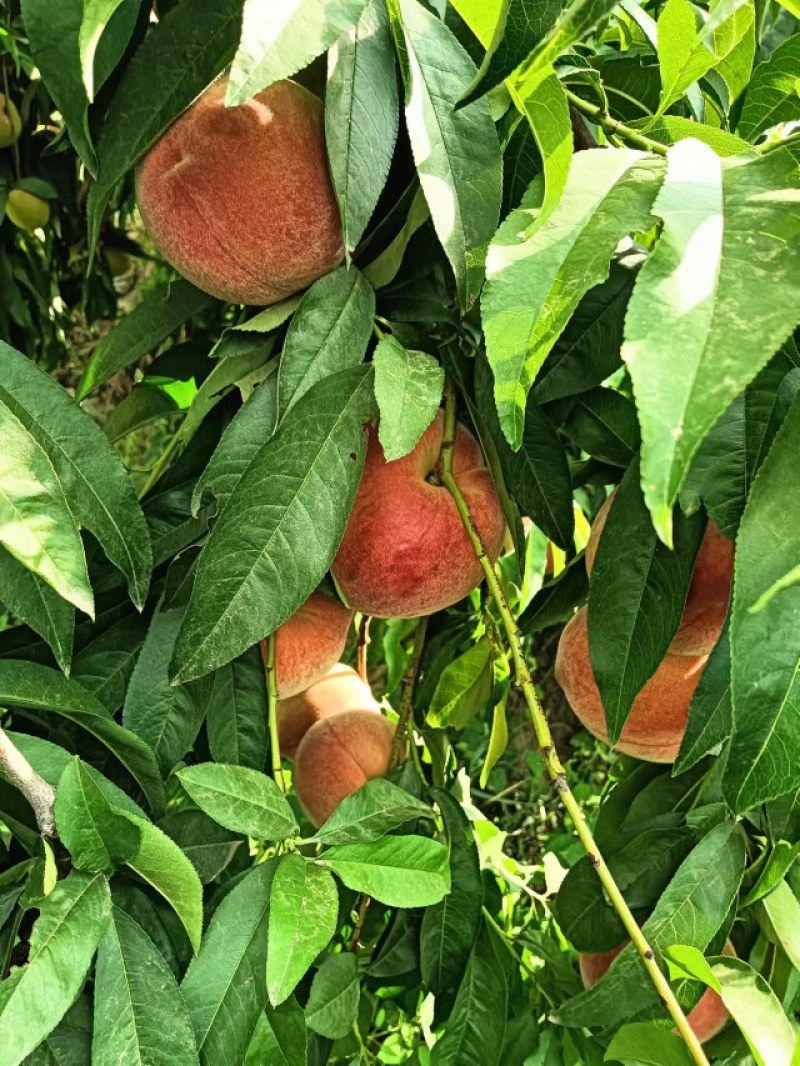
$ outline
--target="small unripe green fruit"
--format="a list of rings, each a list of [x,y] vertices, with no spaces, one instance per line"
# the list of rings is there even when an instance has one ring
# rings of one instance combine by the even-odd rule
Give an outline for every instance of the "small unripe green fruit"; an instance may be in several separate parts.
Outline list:
[[[129,272],[132,265],[131,258],[123,251],[119,249],[106,247],[103,252],[104,258],[107,264],[112,277],[118,277],[123,276]]]
[[[22,189],[14,189],[9,192],[6,204],[6,215],[14,225],[23,230],[31,232],[47,225],[50,218],[50,206],[48,202]]]
[[[0,148],[6,148],[11,146],[16,142],[20,135],[22,127],[22,122],[19,112],[14,103],[0,92]]]

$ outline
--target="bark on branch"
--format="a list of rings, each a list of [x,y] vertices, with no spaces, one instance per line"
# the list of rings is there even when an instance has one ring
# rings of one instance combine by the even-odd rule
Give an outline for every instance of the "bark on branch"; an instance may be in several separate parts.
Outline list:
[[[4,731],[0,727],[0,774],[25,797],[33,811],[41,834],[46,837],[55,837],[55,824],[54,811],[55,789],[36,772],[24,756],[15,746]]]

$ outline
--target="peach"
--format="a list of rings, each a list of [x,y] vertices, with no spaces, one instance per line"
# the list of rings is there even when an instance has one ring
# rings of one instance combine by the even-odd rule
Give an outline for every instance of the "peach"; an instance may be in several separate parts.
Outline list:
[[[653,675],[637,696],[616,747],[620,751],[646,761],[671,764],[676,758],[687,723],[690,703],[709,655],[680,655],[669,652]],[[556,657],[555,676],[574,712],[586,729],[601,740],[607,741],[605,714],[589,657],[588,630],[588,608],[583,607],[571,619],[561,634]]]
[[[294,784],[299,801],[313,824],[319,826],[328,819],[341,801],[364,785],[367,781],[385,774],[389,767],[395,728],[387,719],[371,710],[349,710],[321,719],[308,730],[297,749],[294,770]]]
[[[8,194],[5,208],[7,217],[18,228],[31,232],[47,225],[50,217],[50,206],[47,201],[22,189],[12,189]]]
[[[0,148],[11,147],[19,138],[22,128],[21,116],[15,104],[4,94],[0,92]]]
[[[319,99],[294,81],[279,81],[241,106],[226,109],[224,102],[228,76],[221,76],[181,115],[141,160],[136,171],[136,194],[140,213],[155,245],[170,264],[201,289],[226,301],[266,306],[295,293],[338,265],[344,256],[341,223],[328,171],[324,130],[324,108]]]
[[[705,1043],[721,1032],[729,1019],[729,1014],[718,994],[708,987],[695,1006],[687,1015],[688,1022],[701,1043]],[[585,988],[591,988],[606,973],[614,959],[618,956],[629,941],[625,941],[616,948],[608,952],[594,954],[588,953],[579,955],[579,970]],[[731,941],[727,940],[722,952],[725,956],[735,956],[736,952]]]
[[[371,690],[354,669],[339,661],[316,682],[303,692],[279,701],[277,711],[281,755],[294,759],[298,747],[305,734],[317,721],[349,710],[378,710],[378,703],[374,700]]]
[[[482,579],[482,571],[449,491],[434,479],[444,430],[441,410],[410,454],[387,463],[374,427],[370,427],[365,466],[345,532],[331,570],[345,601],[356,610],[381,617],[417,617],[441,610],[463,599]],[[457,426],[453,460],[454,476],[468,503],[485,548],[493,561],[500,554],[505,534],[505,521],[501,504],[476,440],[464,426]]]
[[[279,698],[285,699],[305,690],[321,678],[341,658],[353,613],[337,601],[320,592],[314,592],[289,619],[277,629],[275,639],[276,677]],[[262,641],[262,654],[266,662],[267,640]]]
[[[722,534],[714,520],[710,518],[698,552],[681,622],[670,647],[671,652],[684,655],[696,655],[709,653],[718,640],[727,614],[734,566],[734,544]],[[590,537],[585,550],[586,571],[591,574],[599,541],[614,497],[612,493],[599,509],[592,525]]]

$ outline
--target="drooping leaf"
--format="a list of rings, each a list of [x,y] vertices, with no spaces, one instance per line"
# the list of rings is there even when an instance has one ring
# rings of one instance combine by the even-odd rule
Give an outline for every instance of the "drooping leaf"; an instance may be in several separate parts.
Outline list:
[[[783,122],[791,121],[797,118],[797,81],[800,76],[800,34],[795,34],[784,41],[762,62],[758,65],[747,88],[743,106],[736,128],[738,134],[752,142],[768,129]]]
[[[117,864],[131,860],[139,848],[140,832],[134,823],[115,811],[78,756],[74,756],[59,779],[55,802],[55,817],[59,838],[70,853],[75,867],[89,872],[110,872]]]
[[[153,751],[165,778],[193,745],[201,727],[210,695],[212,679],[207,677],[179,686],[169,685],[168,669],[178,632],[183,620],[183,611],[158,609],[153,616],[142,648],[133,670],[125,698],[122,721],[125,727],[145,741]]]
[[[697,554],[705,528],[702,512],[688,518],[679,513],[674,520],[674,551],[662,545],[652,527],[639,484],[639,463],[634,461],[628,469],[610,507],[598,548],[589,588],[588,610],[589,648],[591,663],[603,704],[610,743],[617,743],[636,697],[662,661],[680,624]]]
[[[105,209],[114,188],[162,133],[231,61],[239,41],[242,15],[241,0],[186,0],[167,11],[151,29],[122,76],[109,106],[97,148],[99,169],[96,182],[90,189],[87,207],[89,222],[89,248],[94,249]],[[155,70],[159,71],[159,78],[152,77]]]
[[[500,147],[488,103],[481,99],[456,112],[452,106],[475,77],[475,66],[444,23],[415,0],[399,0],[410,73],[406,102],[406,121],[417,170],[436,231],[454,271],[460,303],[466,310],[474,303],[483,280],[486,249],[498,222],[501,194],[501,164]]]
[[[99,634],[96,638],[82,647],[75,657],[71,673],[72,678],[94,694],[111,713],[115,713],[123,704],[128,684],[147,631],[147,618],[136,613],[126,615]]]
[[[487,258],[487,282],[481,302],[488,358],[495,377],[495,396],[502,429],[513,449],[518,449],[522,441],[528,391],[543,362],[584,294],[606,278],[614,249],[626,232],[649,229],[653,202],[663,173],[663,162],[627,149],[596,149],[576,154],[561,201],[546,221],[527,238],[527,230],[535,224],[541,202],[541,184],[536,180],[520,206],[503,222],[492,241]]]
[[[280,79],[290,77],[328,49],[347,29],[357,23],[365,6],[365,0],[293,0],[290,4],[266,5],[259,0],[244,0],[241,40],[232,65],[226,100],[226,106],[239,105]]]
[[[254,770],[263,770],[266,762],[268,712],[266,683],[264,665],[259,646],[254,646],[241,656],[216,670],[213,676],[206,714],[206,727],[211,754],[216,763],[226,763],[248,767]]]
[[[437,790],[434,795],[441,812],[448,840],[451,890],[441,901],[425,910],[420,933],[420,967],[423,981],[427,989],[437,996],[452,995],[464,971],[478,935],[481,911],[484,896],[477,846],[469,819],[456,799],[443,790]]]
[[[92,1066],[117,1066],[120,1062],[167,1063],[171,1066],[197,1066],[198,1055],[189,1014],[173,973],[147,933],[125,912],[115,908],[104,937],[99,946],[94,992],[95,1018],[92,1048]]]
[[[332,1040],[341,1038],[349,1033],[357,1017],[360,995],[360,988],[355,954],[346,952],[338,955],[328,955],[314,976],[306,1009],[306,1020],[309,1028]]]
[[[444,371],[435,358],[423,352],[405,349],[393,336],[383,336],[373,354],[375,379],[374,387],[380,415],[378,433],[386,461],[398,459],[412,451],[436,415],[441,399],[444,382]]]
[[[132,9],[133,21],[138,13],[138,4],[123,0],[84,0],[82,7],[82,16],[78,36],[79,62],[87,97],[90,102],[94,99],[96,90],[104,80],[101,73],[99,79],[96,61],[99,44],[105,35],[117,10],[125,3]]]
[[[732,727],[731,692],[731,667],[729,633],[727,625],[712,651],[690,705],[688,723],[674,767],[674,772],[679,775],[692,767],[703,757],[729,738]]]
[[[798,654],[795,636],[800,587],[795,584],[777,593],[755,614],[752,609],[764,592],[794,565],[794,499],[786,491],[800,438],[800,401],[796,398],[753,484],[738,534],[730,636],[733,727],[724,781],[725,797],[738,812],[794,790],[800,783],[800,726],[796,715]]]
[[[272,883],[268,931],[267,988],[270,1002],[275,1008],[286,1000],[319,954],[325,949],[336,930],[338,914],[338,893],[336,884],[329,871],[297,854],[283,856],[280,860]]]
[[[636,410],[632,402],[620,393],[611,388],[595,388],[584,393],[578,397],[564,425],[565,431],[576,444],[589,455],[603,462],[627,468],[638,450],[640,441]]]
[[[25,567],[52,587],[59,595],[93,618],[94,605],[82,540],[62,486],[48,457],[34,438],[7,406],[0,402],[0,434],[4,442],[0,463],[0,544]]]
[[[440,901],[450,889],[447,849],[437,841],[422,836],[390,836],[371,843],[348,844],[331,847],[319,859],[334,872],[346,886],[369,895],[387,905],[408,907],[427,906]]]
[[[277,402],[280,417],[315,384],[331,374],[362,363],[372,329],[375,306],[374,291],[363,275],[353,266],[341,268],[317,280],[304,295],[288,329],[279,368]]]
[[[365,843],[383,837],[391,830],[412,820],[434,817],[430,808],[409,793],[383,778],[376,778],[366,782],[361,788],[345,797],[325,823],[317,830],[314,840],[326,845]]]
[[[688,139],[669,149],[667,177],[653,210],[665,222],[662,236],[639,276],[627,311],[623,355],[631,374],[642,433],[642,481],[646,501],[660,536],[669,544],[671,508],[702,439],[736,395],[753,379],[786,338],[797,319],[800,243],[791,237],[800,180],[794,160],[784,149],[753,159],[738,157],[722,161],[706,146]],[[745,258],[748,264],[746,275],[740,267]]]
[[[102,428],[110,441],[114,443],[122,439],[129,434],[140,430],[158,421],[180,413],[180,409],[174,399],[166,391],[148,384],[139,384],[112,409]]]
[[[152,751],[140,738],[117,724],[103,705],[86,689],[52,669],[35,663],[13,660],[1,660],[0,665],[0,705],[10,707],[25,707],[36,711],[58,714],[85,729],[94,736],[115,755],[141,786],[155,812],[159,813],[164,801],[164,786]]]
[[[174,682],[190,681],[233,659],[284,622],[315,589],[329,567],[341,539],[360,476],[366,448],[366,429],[373,407],[371,369],[358,367],[332,375],[319,382],[292,408],[271,440],[263,447],[239,481],[198,560],[192,596],[177,641],[172,666]],[[305,547],[301,554],[294,549],[301,542]]]
[[[482,638],[446,666],[440,675],[426,717],[428,723],[435,728],[464,728],[475,715],[485,710],[492,690],[492,662],[491,647],[487,638]]]
[[[246,767],[212,763],[206,763],[184,768],[177,773],[181,782],[197,805],[222,826],[261,840],[281,840],[296,834],[297,826],[291,808],[275,782],[264,774]]]
[[[78,406],[62,387],[40,370],[34,362],[0,342],[0,401],[8,407],[45,452],[62,486],[77,524],[93,533],[110,561],[126,576],[132,601],[139,609],[143,607],[149,583],[152,555],[146,525],[130,478],[100,428]]]
[[[246,875],[223,899],[215,911],[199,952],[190,965],[182,984],[182,992],[191,1016],[202,1066],[241,1066],[259,1020],[267,1003],[266,981],[267,935],[270,889],[276,865],[274,860],[260,865]]]
[[[59,667],[66,672],[69,668],[72,653],[75,622],[75,609],[50,586],[6,551],[0,547],[0,584],[4,603],[10,612],[43,638],[48,644]]]
[[[106,878],[99,874],[89,875],[75,871],[63,879],[41,903],[31,937],[27,965],[17,969],[0,984],[0,1066],[17,1066],[55,1027],[75,1001],[84,982],[97,946],[104,933],[110,917],[110,895]]]
[[[231,861],[239,848],[245,843],[241,836],[220,826],[202,811],[190,808],[178,810],[171,810],[159,821],[158,827],[174,841],[191,861],[204,885],[212,882]]]
[[[293,997],[276,1010],[269,1007],[259,1020],[244,1062],[244,1066],[261,1066],[265,1063],[275,1063],[275,1066],[308,1066],[308,1054],[309,1034],[306,1026],[305,1013]]]
[[[328,78],[325,95],[326,144],[333,185],[341,215],[345,249],[350,254],[362,236],[377,203],[387,177],[397,136],[399,102],[394,52],[386,7],[380,0],[368,0],[357,23],[343,33],[328,51]]]

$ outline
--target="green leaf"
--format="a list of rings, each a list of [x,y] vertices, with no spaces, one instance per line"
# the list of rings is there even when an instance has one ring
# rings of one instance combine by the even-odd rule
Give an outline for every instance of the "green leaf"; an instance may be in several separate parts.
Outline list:
[[[268,1008],[265,1014],[260,1018],[246,1056],[243,1066],[263,1066],[268,1063],[278,1066],[308,1066],[308,1035],[304,1011],[293,998],[277,1009]]]
[[[85,414],[63,388],[39,369],[32,361],[5,344],[0,343],[0,399],[14,414],[45,451],[62,486],[77,524],[92,533],[109,559],[126,577],[133,602],[139,609],[143,607],[149,583],[152,558],[148,532],[132,482],[99,426]]]
[[[214,672],[206,714],[206,726],[210,752],[215,762],[234,764],[261,771],[266,764],[268,710],[265,672],[260,647],[255,645],[241,656]]]
[[[327,149],[332,181],[341,217],[346,253],[351,253],[360,240],[376,206],[387,177],[398,133],[398,93],[394,51],[385,4],[379,0],[368,0],[358,22],[335,42],[328,52],[328,78],[325,96],[325,124]]]
[[[244,842],[240,836],[220,826],[203,812],[195,809],[170,810],[158,823],[158,827],[177,843],[196,869],[203,885],[210,883],[226,868]]]
[[[796,1036],[792,1023],[783,1011],[779,1000],[763,976],[745,961],[727,957],[718,957],[706,960],[699,951],[691,947],[677,946],[669,953],[679,964],[681,970],[704,982],[719,995],[747,1042],[757,1066],[793,1066]]]
[[[56,671],[38,664],[14,660],[1,660],[0,665],[0,706],[31,708],[38,713],[49,712],[58,714],[87,730],[114,754],[142,787],[154,811],[158,813],[164,802],[164,788],[153,753],[145,743],[111,719],[107,710],[91,693],[76,682],[65,678]]]
[[[167,11],[150,30],[132,60],[127,65],[110,103],[97,149],[99,165],[97,180],[90,190],[87,205],[89,225],[89,248],[94,249],[104,213],[114,188],[169,126],[231,61],[239,41],[242,11],[241,0],[186,0]],[[156,70],[160,73],[157,79],[152,76]]]
[[[372,330],[375,307],[374,292],[367,279],[353,266],[340,268],[316,281],[304,295],[288,330],[281,358],[278,376],[278,410],[281,418],[317,382],[334,373],[362,363]]]
[[[797,516],[793,497],[786,493],[800,443],[800,398],[795,400],[753,484],[738,534],[730,634],[732,670],[733,729],[723,786],[727,800],[739,812],[796,789],[800,783],[800,731],[794,709],[797,698],[799,662],[795,615],[800,597],[800,586],[794,585],[776,594],[755,614],[752,609],[766,591],[797,561],[793,549]]]
[[[636,409],[632,402],[620,393],[610,388],[595,388],[584,393],[577,398],[564,424],[564,430],[577,445],[589,455],[603,462],[627,468],[638,450],[640,441]]]
[[[99,945],[94,992],[95,1018],[92,1048],[92,1066],[118,1066],[119,1062],[167,1063],[171,1066],[196,1066],[199,1060],[188,1010],[171,970],[147,933],[123,911],[114,908],[105,936]]]
[[[688,723],[674,767],[675,774],[681,774],[696,764],[700,759],[727,740],[732,729],[731,690],[730,680],[731,672],[729,631],[726,625],[705,666],[700,681],[690,704]]]
[[[373,409],[371,368],[356,367],[330,376],[315,385],[291,410],[272,439],[257,454],[236,487],[200,555],[192,595],[177,642],[172,666],[174,682],[190,681],[231,660],[280,626],[317,586],[330,565],[343,534],[362,469],[366,447],[366,426]],[[302,554],[295,551],[297,544],[305,545]]]
[[[412,451],[434,418],[440,405],[444,383],[444,371],[435,358],[423,352],[405,349],[393,336],[383,336],[376,348],[372,358],[375,371],[374,390],[380,413],[378,432],[386,461],[398,459]]]
[[[694,1060],[682,1038],[677,1033],[666,1031],[653,1022],[636,1022],[624,1026],[614,1034],[605,1056],[605,1061],[620,1062],[635,1062],[644,1066],[692,1066]]]
[[[441,813],[448,841],[451,890],[441,901],[425,909],[420,932],[420,970],[425,987],[437,997],[451,994],[461,979],[478,935],[484,894],[478,850],[471,823],[461,806],[453,796],[438,788],[433,794]]]
[[[183,620],[183,609],[167,611],[159,608],[153,616],[142,648],[133,670],[125,698],[122,721],[125,727],[145,741],[154,752],[163,776],[167,778],[173,768],[193,746],[201,727],[210,696],[212,679],[208,677],[175,687],[169,683],[168,669],[178,632]]]
[[[79,401],[122,369],[138,361],[144,356],[152,352],[187,321],[213,305],[215,300],[183,279],[160,285],[147,294],[135,308],[117,322],[93,351],[76,393],[76,397]]]
[[[721,157],[749,153],[753,156],[753,149],[743,138],[713,126],[705,125],[681,116],[664,115],[655,121],[649,120],[635,120],[632,124],[634,128],[646,129],[649,137],[666,145],[674,144],[684,139],[691,138],[701,141],[710,147]]]
[[[534,136],[542,162],[544,179],[544,196],[536,223],[538,227],[547,219],[562,197],[572,162],[574,141],[568,103],[562,83],[551,66],[547,66],[530,75],[512,89],[512,98],[526,117]]]
[[[583,557],[580,556],[570,561],[558,577],[543,584],[518,619],[519,628],[524,635],[532,636],[550,626],[567,622],[575,612],[575,608],[581,606],[586,600],[588,592],[588,582]]]
[[[65,600],[50,586],[3,549],[0,547],[0,587],[3,591],[3,602],[9,612],[41,636],[49,644],[58,665],[65,673],[69,668],[72,652],[75,623],[75,611],[73,606]]]
[[[97,946],[105,931],[110,915],[110,897],[107,880],[102,876],[72,872],[41,902],[38,918],[31,934],[27,965],[17,969],[0,985],[0,1066],[18,1066],[55,1027],[75,1001],[84,983]]]
[[[417,187],[410,202],[403,226],[381,253],[364,267],[364,275],[376,290],[389,285],[397,276],[410,240],[430,217],[430,212],[422,189]],[[413,184],[406,192],[414,191]]]
[[[670,543],[670,510],[701,441],[737,394],[752,380],[786,338],[797,320],[800,243],[791,238],[797,223],[795,205],[800,179],[790,153],[779,149],[755,160],[738,157],[722,161],[706,146],[687,139],[669,150],[667,177],[653,210],[664,222],[663,234],[639,275],[627,313],[623,354],[632,378],[642,433],[642,481],[646,501],[661,538]],[[746,260],[749,269],[743,274],[740,263]]]
[[[491,90],[508,78],[550,31],[563,8],[562,0],[547,0],[534,6],[526,0],[503,0],[497,22],[481,66],[465,98],[468,101]]]
[[[312,1030],[333,1040],[342,1038],[350,1032],[357,1019],[360,991],[356,956],[349,952],[327,956],[314,976],[306,1008],[306,1022]]]
[[[179,413],[179,409],[174,399],[166,392],[161,389],[145,384],[138,385],[114,407],[103,425],[103,430],[113,444],[131,433],[136,432],[153,423]]]
[[[717,826],[706,835],[682,863],[642,929],[659,959],[666,949],[677,943],[684,943],[704,950],[721,927],[736,897],[744,870],[744,840],[740,827],[728,821]],[[645,979],[642,962],[632,944],[628,944],[597,984],[562,1004],[558,1011],[558,1019],[567,1027],[614,1026],[641,1011],[658,1005],[658,996],[650,982]]]
[[[126,817],[140,830],[140,846],[127,864],[165,898],[180,919],[195,953],[199,949],[203,925],[203,910],[202,887],[195,868],[177,844],[161,830],[149,822],[126,813]]]
[[[128,862],[138,850],[140,839],[138,828],[122,815],[117,814],[94,779],[87,771],[78,756],[73,756],[59,780],[55,802],[55,817],[59,838],[70,853],[75,866],[89,872],[108,872],[121,862]]]
[[[273,434],[277,421],[277,392],[278,374],[273,373],[255,389],[252,395],[236,414],[227,427],[209,462],[198,479],[192,493],[192,512],[196,517],[204,500],[212,497],[216,499],[218,512],[224,508],[236,485],[262,447]]]
[[[460,983],[454,1006],[445,1026],[443,1035],[437,1042],[431,1054],[431,1066],[496,1066],[500,1063],[505,1036],[508,989],[503,968],[496,956],[490,938],[484,933],[477,941],[470,955]]]
[[[260,840],[283,840],[296,834],[298,829],[293,813],[283,794],[273,780],[264,774],[246,767],[213,763],[204,763],[182,769],[177,773],[181,783],[197,805],[222,826]]]
[[[492,689],[492,660],[490,642],[484,637],[447,665],[440,675],[426,715],[427,722],[434,728],[464,728],[475,715],[485,710],[488,704]]]
[[[357,23],[365,6],[365,0],[294,0],[289,6],[264,4],[259,0],[245,0],[241,38],[231,69],[225,104],[230,107],[241,104],[279,80],[290,77],[323,53],[349,28]]]
[[[111,713],[115,713],[123,704],[128,684],[147,631],[147,618],[141,615],[134,613],[124,616],[108,628],[98,634],[96,638],[83,646],[75,657],[72,668],[71,677],[93,693]]]
[[[383,778],[376,778],[366,782],[360,789],[344,798],[330,817],[315,834],[314,840],[325,845],[365,843],[381,838],[390,831],[410,821],[422,818],[433,818],[433,813],[430,808],[409,793]]]
[[[778,840],[768,852],[766,861],[761,868],[756,882],[741,902],[742,907],[750,906],[778,888],[800,853],[800,844],[791,845],[785,840]],[[791,939],[791,950],[786,953],[800,957],[797,946],[796,932],[787,927],[787,939]],[[784,910],[780,897],[776,902],[783,918],[793,916],[796,903],[789,903]],[[770,822],[772,822],[772,811],[770,811]]]
[[[95,59],[99,44],[114,14],[125,0],[82,0],[83,13],[78,38],[80,66],[88,100],[92,101],[95,96],[96,82]],[[138,3],[129,4],[134,13],[134,23],[138,8]]]
[[[316,958],[325,948],[336,931],[339,899],[336,883],[329,871],[298,854],[290,854],[280,859],[273,881],[270,898],[267,969],[267,986],[270,1003],[276,1007],[288,998]]]
[[[570,474],[565,451],[549,419],[530,396],[526,402],[521,446],[516,452],[510,447],[501,427],[493,394],[492,372],[483,353],[475,356],[475,400],[497,454],[503,482],[522,513],[529,517],[557,544],[567,549],[573,541],[574,519]]]
[[[46,0],[24,0],[21,7],[25,28],[36,65],[39,69],[48,91],[65,122],[73,145],[91,173],[96,173],[97,161],[90,133],[87,113],[89,102],[81,74],[79,35],[84,15],[84,0],[64,0],[55,7]],[[99,89],[122,56],[135,25],[139,9],[138,0],[116,0],[115,5],[122,8],[103,36],[94,65],[94,84]]]
[[[590,661],[603,704],[610,743],[617,743],[636,697],[663,660],[680,624],[697,554],[706,527],[701,511],[688,518],[679,512],[674,521],[674,550],[661,543],[652,527],[639,484],[639,463],[634,461],[629,468],[613,500],[599,543],[589,588],[588,615]]]
[[[563,9],[559,17],[553,21],[549,31],[534,49],[526,65],[526,72],[535,73],[550,65],[611,12],[615,5],[613,0],[573,0],[570,4]]]
[[[800,903],[786,881],[782,881],[762,899],[762,904],[780,944],[796,970],[800,970]]]
[[[752,31],[755,11],[750,0],[722,0],[711,4],[710,15],[698,32],[696,28],[695,11],[689,0],[667,0],[658,22],[658,54],[661,68],[662,92],[657,115],[661,115],[695,82],[723,62]]]
[[[483,280],[486,248],[498,222],[502,187],[500,147],[487,100],[479,100],[456,112],[453,107],[475,76],[475,65],[444,23],[415,0],[399,0],[410,73],[405,105],[406,121],[416,166],[437,234],[454,269],[460,305],[467,310],[475,301]]]
[[[81,537],[61,484],[47,455],[27,429],[4,404],[0,402],[0,434],[4,442],[0,463],[0,542],[14,558],[50,585],[59,595],[90,616],[94,617],[94,604]]]
[[[651,207],[664,170],[662,161],[628,149],[603,149],[583,151],[575,155],[563,197],[548,219],[528,237],[528,230],[535,224],[541,202],[541,185],[535,181],[521,205],[503,222],[492,241],[487,258],[487,282],[481,302],[488,358],[495,376],[495,396],[502,429],[514,450],[522,443],[527,395],[537,372],[584,294],[607,277],[611,257],[620,239],[632,230],[646,231],[651,223]]]
[[[271,884],[276,865],[273,859],[255,868],[227,893],[214,912],[199,952],[190,964],[182,984],[182,992],[191,1016],[202,1066],[238,1066],[242,1063],[266,1003],[267,927]]]
[[[450,889],[450,876],[447,861],[447,849],[437,841],[422,836],[392,836],[367,844],[349,844],[333,847],[324,852],[320,860],[332,870],[348,888],[370,895],[386,905],[407,907],[428,906],[441,900]]]
[[[747,88],[743,106],[736,128],[737,134],[753,142],[767,130],[781,123],[796,120],[798,111],[798,94],[797,85],[800,78],[800,32],[785,40],[757,67]]]

